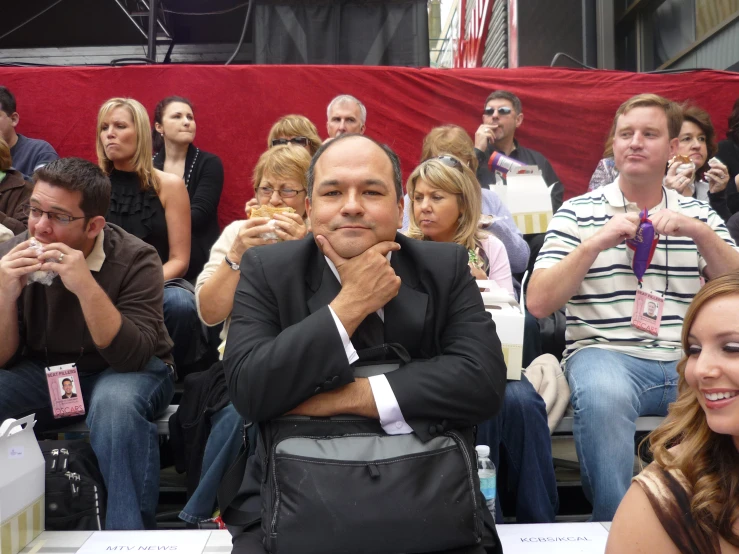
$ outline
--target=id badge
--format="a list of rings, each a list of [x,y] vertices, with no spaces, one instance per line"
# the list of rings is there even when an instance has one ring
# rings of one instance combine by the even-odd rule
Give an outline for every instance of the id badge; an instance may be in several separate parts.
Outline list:
[[[638,290],[637,289],[633,310],[631,322],[631,326],[648,333],[654,336],[658,336],[664,307],[664,298],[659,292]]]
[[[46,372],[52,407],[53,415],[55,419],[85,415],[85,409],[76,364],[72,363],[57,366],[47,367]]]

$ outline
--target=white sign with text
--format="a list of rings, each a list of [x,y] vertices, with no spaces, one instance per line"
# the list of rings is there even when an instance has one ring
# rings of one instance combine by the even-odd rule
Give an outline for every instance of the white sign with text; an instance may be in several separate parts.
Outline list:
[[[150,552],[184,554],[202,554],[209,537],[210,533],[193,533],[189,531],[149,531],[145,532],[129,531],[101,531],[93,533],[76,554],[138,553]]]
[[[557,524],[522,525],[501,525],[495,526],[506,554],[577,554],[604,554],[608,533],[600,523],[559,523]]]

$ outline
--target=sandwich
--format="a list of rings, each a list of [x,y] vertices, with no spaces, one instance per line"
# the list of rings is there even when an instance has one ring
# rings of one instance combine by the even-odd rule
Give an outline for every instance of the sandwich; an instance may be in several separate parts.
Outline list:
[[[281,213],[296,213],[295,209],[288,207],[275,207],[267,205],[260,205],[251,209],[250,214],[250,218],[259,217],[263,217],[273,219],[274,214]]]
[[[280,213],[286,214],[289,213],[297,213],[292,207],[275,207],[267,205],[260,205],[262,206],[253,207],[250,212],[249,217],[251,218],[260,217],[269,218],[270,220],[267,225],[269,225],[274,230],[276,221],[274,219],[274,215]],[[279,241],[283,240],[273,231],[261,233],[260,237],[266,240],[275,240]]]

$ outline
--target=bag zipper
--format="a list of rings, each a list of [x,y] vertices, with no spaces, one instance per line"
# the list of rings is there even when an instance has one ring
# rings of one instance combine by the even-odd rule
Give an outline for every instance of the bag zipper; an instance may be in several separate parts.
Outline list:
[[[78,473],[70,472],[66,472],[65,475],[70,482],[72,497],[75,498],[79,496],[80,492],[80,476]]]
[[[49,472],[56,472],[57,466],[58,461],[59,451],[58,449],[52,449],[50,455],[51,453],[51,466]]]
[[[69,458],[69,452],[67,448],[62,448],[59,450],[60,454],[60,471],[65,472],[67,471],[67,469]]]

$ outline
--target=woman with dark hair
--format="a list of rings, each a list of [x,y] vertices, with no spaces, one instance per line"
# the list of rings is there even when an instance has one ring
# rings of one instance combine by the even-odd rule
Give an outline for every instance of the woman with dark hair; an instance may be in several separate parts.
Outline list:
[[[697,106],[683,107],[683,122],[678,138],[677,156],[669,163],[664,182],[665,186],[673,189],[686,196],[692,196],[700,200],[708,202],[715,211],[726,221],[731,215],[728,209],[725,190],[729,179],[728,168],[715,157],[717,150],[715,131],[708,113]]]
[[[726,191],[728,208],[732,214],[739,212],[739,106],[739,97],[737,97],[728,120],[728,129],[726,135],[726,140],[718,142],[718,156],[728,168],[729,172],[729,180]]]
[[[218,237],[220,232],[217,217],[217,211],[223,186],[224,174],[222,162],[218,156],[201,150],[193,144],[196,132],[196,125],[192,104],[188,99],[177,96],[170,96],[160,101],[156,106],[154,112],[154,127],[152,131],[153,149],[156,154],[152,162],[155,168],[183,179],[189,196],[191,220],[191,246],[189,267],[184,278],[192,282],[196,279],[208,258],[210,248]]]
[[[670,405],[668,417],[648,438],[655,461],[636,477],[615,514],[606,549],[606,554],[635,553],[690,553],[713,554],[739,552],[739,356],[739,327],[735,315],[739,309],[739,275],[728,274],[708,282],[696,295],[685,316],[682,331],[683,358],[678,364],[678,398]]]

